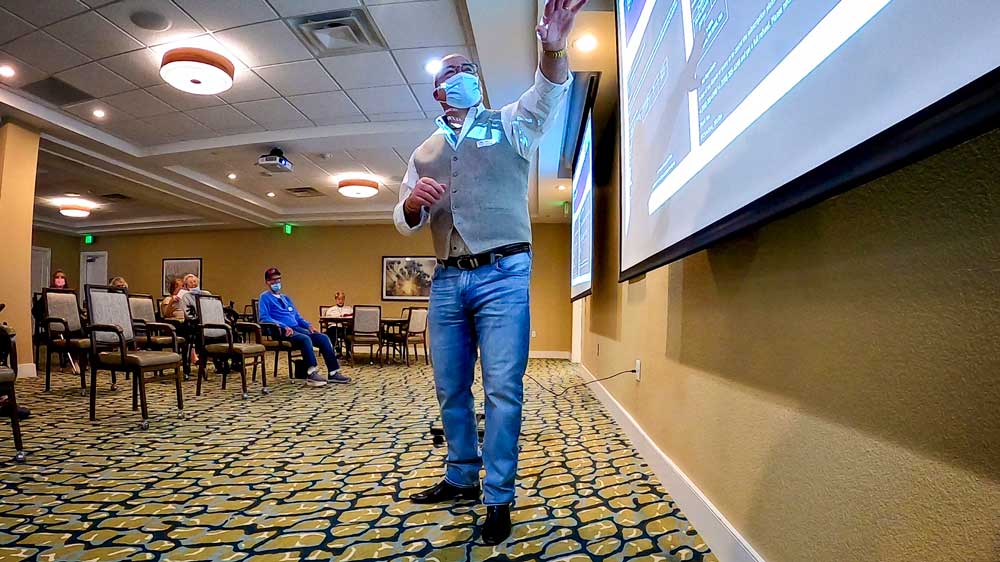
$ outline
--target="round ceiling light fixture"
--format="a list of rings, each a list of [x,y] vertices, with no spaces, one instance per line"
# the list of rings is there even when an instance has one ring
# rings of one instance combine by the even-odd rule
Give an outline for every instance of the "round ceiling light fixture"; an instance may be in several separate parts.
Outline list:
[[[16,72],[11,66],[7,65],[0,65],[0,77],[5,78],[11,78],[15,76]]]
[[[380,184],[382,183],[380,178],[366,174],[346,174],[333,179],[338,184],[338,192],[345,197],[360,199],[375,197],[379,192]]]
[[[184,92],[200,95],[213,95],[227,91],[232,87],[235,67],[232,61],[222,55],[206,49],[191,47],[179,47],[166,52],[163,56],[159,75],[170,85]]]
[[[97,208],[98,204],[82,198],[69,196],[71,197],[56,198],[51,201],[52,204],[58,206],[61,215],[73,218],[84,218],[89,216],[92,210]]]

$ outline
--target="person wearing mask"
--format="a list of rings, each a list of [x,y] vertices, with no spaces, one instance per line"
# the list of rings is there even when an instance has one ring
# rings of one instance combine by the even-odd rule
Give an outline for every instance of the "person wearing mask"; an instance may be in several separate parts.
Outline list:
[[[69,287],[68,280],[65,274],[61,269],[57,269],[52,275],[52,279],[50,284],[50,288],[63,289],[68,289]]]
[[[435,77],[433,95],[443,110],[435,132],[413,152],[400,188],[393,219],[399,232],[409,236],[429,223],[438,264],[431,289],[429,315],[435,383],[448,450],[445,476],[437,485],[409,496],[416,504],[480,498],[479,470],[484,464],[483,502],[487,507],[480,539],[489,546],[501,543],[511,534],[510,507],[514,500],[523,399],[523,377],[527,363],[530,334],[529,285],[532,263],[528,187],[532,158],[540,138],[553,125],[560,106],[564,104],[571,83],[566,46],[577,15],[586,0],[546,0],[543,17],[536,29],[543,50],[533,84],[518,100],[497,111],[484,107],[478,66],[463,55],[448,55]],[[472,388],[477,351],[481,360],[485,401],[486,429],[480,457]]]
[[[200,281],[199,277],[193,274],[188,274],[183,277],[183,287],[178,293],[181,308],[188,319],[196,319],[197,315],[197,308],[195,296],[197,294],[211,295],[212,293],[200,288]]]
[[[114,288],[119,288],[128,291],[128,285],[124,277],[117,276],[110,279],[109,285]]]
[[[323,386],[329,383],[348,384],[352,379],[340,373],[340,366],[330,340],[325,334],[321,334],[305,320],[297,310],[290,297],[282,293],[282,279],[280,271],[273,267],[265,271],[264,278],[267,289],[259,297],[259,316],[261,322],[277,324],[295,348],[299,350],[308,367],[307,386]],[[329,374],[325,378],[319,372],[317,359],[313,350],[314,345],[320,349]]]

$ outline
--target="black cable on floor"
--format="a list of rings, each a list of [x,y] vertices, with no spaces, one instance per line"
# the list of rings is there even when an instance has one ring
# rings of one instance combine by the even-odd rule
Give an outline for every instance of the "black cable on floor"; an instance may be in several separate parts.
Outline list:
[[[568,390],[576,387],[583,386],[602,381],[608,380],[627,373],[635,373],[635,369],[632,369],[619,372],[610,376],[568,386],[564,388],[559,392],[557,393],[551,390],[539,382],[529,374],[525,372],[525,376],[529,378],[533,382],[544,390],[556,397],[562,396]]]

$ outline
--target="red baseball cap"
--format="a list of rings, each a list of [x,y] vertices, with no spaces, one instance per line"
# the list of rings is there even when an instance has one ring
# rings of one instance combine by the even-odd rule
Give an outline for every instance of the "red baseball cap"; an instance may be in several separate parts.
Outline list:
[[[282,275],[281,273],[276,267],[271,267],[265,271],[264,277],[265,281],[269,281],[274,277]]]

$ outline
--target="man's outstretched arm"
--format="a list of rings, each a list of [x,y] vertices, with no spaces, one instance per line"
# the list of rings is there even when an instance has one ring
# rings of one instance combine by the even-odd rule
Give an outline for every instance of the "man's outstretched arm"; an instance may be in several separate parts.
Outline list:
[[[575,22],[575,17],[585,4],[587,0],[547,0],[541,21],[536,29],[543,51],[539,67],[543,75],[552,83],[559,84],[565,83],[569,76],[569,65],[566,51],[568,38]]]

